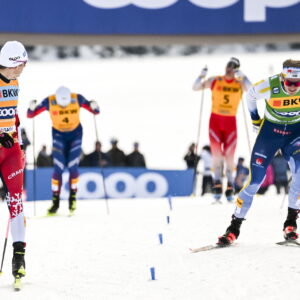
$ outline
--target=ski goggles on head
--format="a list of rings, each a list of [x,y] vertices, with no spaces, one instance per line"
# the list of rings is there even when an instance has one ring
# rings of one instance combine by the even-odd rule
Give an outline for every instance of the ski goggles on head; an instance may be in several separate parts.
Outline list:
[[[281,74],[284,79],[300,79],[300,68],[292,67],[284,67]]]
[[[284,84],[289,87],[291,86],[300,87],[300,81],[291,81],[287,79],[284,79]]]

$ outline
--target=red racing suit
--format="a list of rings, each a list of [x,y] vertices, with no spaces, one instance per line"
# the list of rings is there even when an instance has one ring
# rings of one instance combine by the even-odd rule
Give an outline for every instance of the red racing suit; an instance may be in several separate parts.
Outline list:
[[[229,81],[224,78],[224,76],[217,76],[211,84],[212,96],[212,111],[209,126],[209,134],[211,150],[213,158],[213,165],[215,176],[215,180],[221,180],[223,170],[222,169],[222,163],[224,159],[226,163],[226,173],[228,180],[232,182],[232,172],[234,168],[234,157],[237,141],[236,114],[242,95],[243,90],[240,82],[235,79]]]
[[[22,197],[23,187],[23,176],[25,162],[24,155],[20,145],[21,140],[18,136],[18,131],[19,121],[17,113],[18,98],[19,88],[17,80],[9,80],[0,74],[0,132],[5,132],[11,135],[14,140],[14,145],[10,148],[5,148],[0,144],[0,174],[6,194],[6,199],[10,214],[11,222],[11,231],[14,243],[18,241],[24,242],[25,238],[25,223],[26,225],[23,209]]]

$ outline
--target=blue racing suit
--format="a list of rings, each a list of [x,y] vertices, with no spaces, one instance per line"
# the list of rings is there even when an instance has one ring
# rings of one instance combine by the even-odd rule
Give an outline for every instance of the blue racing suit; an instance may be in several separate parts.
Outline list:
[[[258,83],[249,89],[247,96],[247,102],[251,117],[254,124],[260,124],[260,129],[252,151],[250,165],[250,174],[249,179],[239,194],[236,203],[236,208],[233,216],[240,218],[244,218],[252,204],[253,198],[264,180],[266,174],[266,170],[276,152],[280,149],[288,162],[292,173],[292,180],[289,192],[289,207],[296,209],[300,209],[300,201],[299,197],[300,191],[300,94],[299,90],[295,95],[290,95],[284,90],[280,79],[280,75],[276,75]],[[259,99],[265,99],[266,103],[265,118],[261,121],[257,111],[256,101]]]

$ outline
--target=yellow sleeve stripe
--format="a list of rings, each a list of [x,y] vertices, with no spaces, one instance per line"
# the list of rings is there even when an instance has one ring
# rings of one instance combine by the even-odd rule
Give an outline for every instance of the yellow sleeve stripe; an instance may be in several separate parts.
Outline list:
[[[253,85],[256,86],[264,82],[266,80],[262,80],[258,82]]]
[[[260,90],[259,93],[264,93],[270,90],[270,87],[267,87],[267,88]]]

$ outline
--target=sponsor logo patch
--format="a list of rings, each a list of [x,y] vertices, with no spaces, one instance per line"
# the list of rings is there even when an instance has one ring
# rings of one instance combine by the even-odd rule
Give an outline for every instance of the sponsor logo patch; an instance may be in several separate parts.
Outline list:
[[[263,161],[263,159],[261,158],[257,158],[256,161],[257,166],[258,165],[262,165]]]
[[[242,199],[238,198],[237,197],[236,203],[237,207],[242,208],[243,204],[244,201]]]
[[[276,94],[278,94],[280,91],[279,87],[274,87],[273,89],[273,93]],[[275,101],[274,100],[274,102],[275,102]]]

